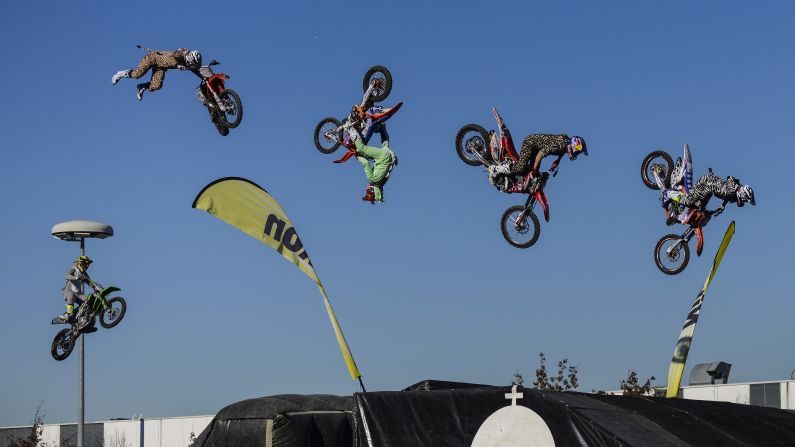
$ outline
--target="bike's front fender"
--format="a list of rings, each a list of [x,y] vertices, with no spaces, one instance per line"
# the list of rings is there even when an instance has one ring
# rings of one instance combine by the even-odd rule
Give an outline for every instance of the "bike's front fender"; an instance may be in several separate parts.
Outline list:
[[[112,286],[105,288],[100,294],[101,298],[105,298],[110,294],[121,290],[120,288]]]
[[[696,227],[695,231],[697,238],[697,245],[696,250],[697,256],[700,256],[702,252],[703,248],[704,239],[703,236],[703,229],[700,227]]]
[[[543,190],[539,190],[535,194],[537,201],[541,206],[543,211],[544,217],[546,222],[549,222],[549,205],[544,193]]]

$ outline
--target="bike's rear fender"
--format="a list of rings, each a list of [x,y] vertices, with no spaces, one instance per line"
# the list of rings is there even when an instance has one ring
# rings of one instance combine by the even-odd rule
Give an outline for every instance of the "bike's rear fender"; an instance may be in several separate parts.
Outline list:
[[[378,121],[382,122],[390,118],[402,107],[403,103],[402,101],[390,108],[385,109],[380,113],[371,115],[371,117],[374,121]]]
[[[121,290],[120,288],[112,286],[105,288],[100,294],[101,298],[105,298],[110,294]]]

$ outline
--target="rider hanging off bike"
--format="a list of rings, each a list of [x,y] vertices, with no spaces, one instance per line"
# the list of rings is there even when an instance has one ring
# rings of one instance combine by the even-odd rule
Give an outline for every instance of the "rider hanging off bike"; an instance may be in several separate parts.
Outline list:
[[[739,180],[731,176],[724,179],[714,174],[711,169],[694,184],[692,179],[693,165],[689,146],[684,144],[684,158],[678,158],[671,172],[670,187],[665,187],[665,166],[661,164],[652,165],[652,170],[657,177],[658,186],[661,191],[660,200],[665,213],[667,226],[685,222],[692,208],[706,207],[711,197],[715,196],[724,201],[719,208],[723,209],[727,203],[736,203],[740,208],[747,202],[755,206],[755,200],[752,188],[748,185],[741,184]]]
[[[314,140],[316,148],[323,154],[331,154],[340,146],[347,148],[347,152],[333,163],[342,163],[355,156],[362,165],[368,182],[363,200],[372,203],[383,202],[383,189],[397,163],[397,157],[389,146],[389,138],[386,128],[386,122],[403,106],[401,101],[389,109],[375,104],[387,98],[392,88],[392,75],[385,66],[376,65],[367,70],[362,83],[364,94],[360,103],[353,106],[349,115],[341,121],[333,117],[327,117],[320,121],[314,130]],[[369,141],[375,133],[381,134],[381,147],[368,146]]]
[[[87,271],[93,261],[86,256],[80,256],[77,260],[70,265],[66,273],[65,278],[66,282],[62,290],[62,294],[66,303],[66,312],[56,318],[63,322],[70,322],[74,314],[74,304],[80,305],[84,302],[86,297],[83,293],[83,284],[89,284],[90,280]],[[92,320],[92,326],[85,332],[94,332],[97,330]]]
[[[169,69],[190,70],[200,78],[202,77],[198,70],[201,66],[201,53],[197,50],[189,50],[185,48],[181,48],[171,51],[152,50],[139,45],[137,46],[149,52],[141,59],[136,69],[119,70],[112,78],[112,84],[115,85],[121,78],[131,78],[138,79],[145,75],[151,68],[152,72],[151,81],[137,84],[137,99],[141,101],[145,91],[154,91],[158,90],[162,87],[166,72]]]
[[[499,175],[521,175],[530,172],[530,179],[534,180],[539,178],[539,170],[541,162],[546,156],[557,156],[551,166],[551,172],[556,174],[560,160],[566,154],[573,161],[581,154],[588,155],[587,147],[584,139],[578,136],[570,137],[564,134],[553,135],[549,134],[530,134],[523,141],[518,161],[508,158],[505,162],[494,164],[488,168],[489,181],[501,190],[495,182]],[[512,187],[504,191],[509,193],[516,192],[523,192],[528,186],[522,182],[516,182]]]
[[[349,150],[339,159],[333,163],[343,163],[354,155],[362,165],[369,184],[362,199],[372,204],[376,202],[383,203],[383,189],[390,176],[392,170],[398,163],[397,157],[389,146],[389,138],[385,122],[391,114],[385,113],[385,109],[379,106],[372,106],[366,110],[358,105],[352,107],[351,116],[344,127],[346,136],[338,142]],[[381,139],[381,148],[366,145],[375,132],[379,132]],[[393,109],[399,108],[403,103],[399,103]]]
[[[724,179],[714,174],[710,168],[708,173],[700,178],[689,192],[672,189],[662,189],[661,200],[663,207],[666,211],[666,224],[671,225],[684,222],[691,208],[706,207],[712,195],[724,201],[719,208],[724,208],[727,203],[736,203],[738,207],[742,207],[746,202],[755,206],[755,200],[752,188],[746,184],[741,184],[739,180],[731,176]]]

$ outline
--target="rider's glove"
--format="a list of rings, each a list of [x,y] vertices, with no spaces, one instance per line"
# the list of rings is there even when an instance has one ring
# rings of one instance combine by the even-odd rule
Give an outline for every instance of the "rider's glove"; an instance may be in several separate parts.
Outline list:
[[[177,67],[180,71],[184,71],[186,68],[186,67],[182,65],[178,65]]]

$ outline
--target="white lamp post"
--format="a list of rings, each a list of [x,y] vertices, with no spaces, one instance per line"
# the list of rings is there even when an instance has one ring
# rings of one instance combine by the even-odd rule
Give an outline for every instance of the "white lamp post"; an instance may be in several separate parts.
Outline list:
[[[55,238],[66,241],[80,241],[80,256],[85,255],[85,239],[90,238],[104,239],[113,236],[113,228],[109,225],[100,222],[81,220],[76,220],[59,223],[52,227],[51,233]],[[78,372],[78,416],[77,439],[77,447],[84,447],[84,416],[85,412],[84,403],[85,398],[84,383],[84,361],[85,335],[80,337]],[[81,294],[83,292],[81,284]]]

